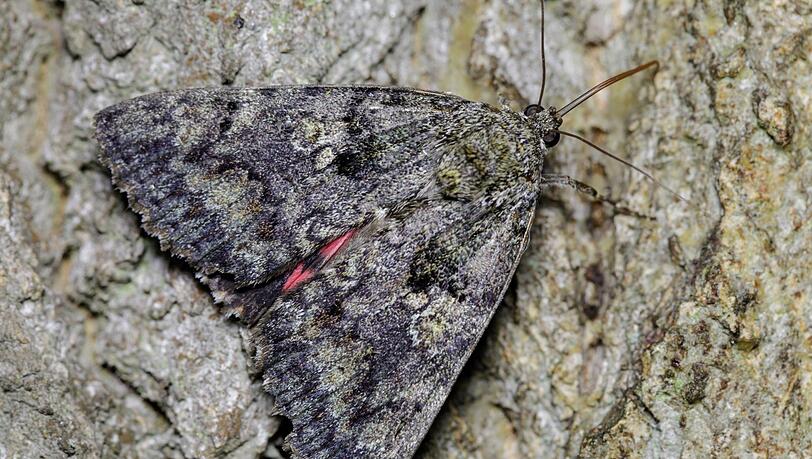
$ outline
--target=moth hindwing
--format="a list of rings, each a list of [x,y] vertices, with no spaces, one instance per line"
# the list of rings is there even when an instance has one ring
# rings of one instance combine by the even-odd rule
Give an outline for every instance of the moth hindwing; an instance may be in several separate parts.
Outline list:
[[[502,297],[525,246],[539,186],[544,147],[531,117],[449,95],[401,88],[296,86],[258,89],[194,89],[150,94],[109,107],[95,117],[102,162],[111,170],[114,183],[127,194],[131,206],[142,215],[144,228],[174,255],[189,262],[229,314],[237,315],[252,329],[266,388],[294,427],[287,441],[295,457],[399,458],[412,456]]]

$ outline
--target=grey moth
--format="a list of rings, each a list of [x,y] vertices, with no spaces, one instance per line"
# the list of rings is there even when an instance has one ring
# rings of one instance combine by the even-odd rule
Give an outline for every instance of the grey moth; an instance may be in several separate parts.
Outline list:
[[[603,87],[657,63],[650,62],[596,86],[560,110],[535,103],[520,113],[443,93],[396,87],[356,86],[292,86],[184,89],[146,95],[111,106],[95,116],[95,133],[102,163],[110,170],[114,184],[126,194],[132,208],[142,216],[144,228],[171,254],[187,262],[227,313],[237,317],[251,330],[266,389],[293,426],[286,443],[295,458],[405,458],[413,455],[501,300],[528,241],[529,230],[540,191],[546,186],[574,184],[568,177],[542,175],[543,159],[559,139],[562,116]]]

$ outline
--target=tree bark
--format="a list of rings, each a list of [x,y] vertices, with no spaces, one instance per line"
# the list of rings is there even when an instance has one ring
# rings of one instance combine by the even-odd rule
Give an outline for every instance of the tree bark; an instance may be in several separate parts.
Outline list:
[[[420,458],[629,457],[807,457],[812,449],[812,190],[812,154],[809,129],[812,119],[812,8],[806,0],[761,1],[751,0],[563,0],[547,3],[546,33],[548,78],[544,104],[561,106],[599,80],[651,59],[660,59],[660,68],[615,85],[567,115],[562,128],[582,134],[648,170],[688,199],[683,203],[634,172],[566,137],[546,160],[546,172],[565,173],[595,186],[618,205],[595,202],[569,191],[550,191],[540,203],[531,241],[511,289],[422,446]],[[496,104],[502,94],[519,109],[538,98],[540,17],[538,2],[469,0],[431,1],[223,0],[218,2],[129,0],[10,0],[0,6],[0,457],[279,457],[284,427],[251,362],[251,344],[238,324],[220,318],[210,297],[186,266],[175,262],[139,229],[139,222],[98,162],[90,131],[92,114],[117,101],[161,89],[198,86],[309,83],[380,83],[445,91]],[[653,218],[629,216],[624,207]]]

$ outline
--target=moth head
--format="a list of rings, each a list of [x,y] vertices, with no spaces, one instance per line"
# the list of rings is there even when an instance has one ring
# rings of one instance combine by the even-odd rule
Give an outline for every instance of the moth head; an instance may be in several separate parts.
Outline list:
[[[545,148],[549,149],[557,145],[560,139],[561,135],[559,128],[563,121],[554,107],[545,108],[538,104],[530,104],[523,110],[523,114],[532,122],[539,133],[539,136],[544,144]]]
[[[537,103],[529,105],[523,110],[524,115],[534,124],[544,145],[548,149],[556,145],[559,141],[562,135],[582,141],[607,156],[639,172],[655,183],[683,201],[688,202],[686,199],[660,182],[647,172],[631,163],[616,156],[579,135],[559,129],[563,121],[563,117],[572,110],[602,90],[633,75],[649,68],[659,69],[659,62],[655,60],[643,64],[609,78],[586,91],[560,109],[552,107],[543,107],[542,103],[546,82],[546,68],[544,38],[544,0],[541,0],[541,55],[542,77],[541,86]]]
[[[542,77],[541,86],[537,103],[528,105],[523,111],[524,115],[532,120],[539,133],[541,139],[547,149],[554,147],[559,141],[562,134],[573,137],[578,137],[558,129],[563,121],[563,117],[570,111],[600,91],[613,84],[650,67],[659,67],[658,61],[649,62],[612,77],[600,83],[583,93],[561,109],[550,107],[545,108],[542,104],[546,83],[546,73],[544,22],[544,0],[540,0],[541,14],[541,55]]]

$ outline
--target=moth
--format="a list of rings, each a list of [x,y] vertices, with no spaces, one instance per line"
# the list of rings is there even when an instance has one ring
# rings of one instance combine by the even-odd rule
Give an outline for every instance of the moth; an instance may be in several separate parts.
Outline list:
[[[542,106],[546,68],[538,101],[520,113],[443,93],[398,87],[358,86],[290,86],[186,89],[150,94],[113,105],[95,115],[95,133],[102,161],[151,236],[158,237],[162,249],[187,262],[226,312],[250,327],[266,390],[272,394],[280,412],[292,421],[292,432],[285,441],[295,458],[405,458],[413,455],[500,302],[526,245],[539,193],[548,186],[580,186],[568,177],[542,174],[543,160],[562,135],[579,137],[559,129],[565,114],[606,86],[657,64],[649,62],[597,85],[561,109]]]

